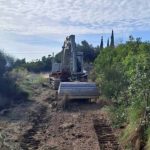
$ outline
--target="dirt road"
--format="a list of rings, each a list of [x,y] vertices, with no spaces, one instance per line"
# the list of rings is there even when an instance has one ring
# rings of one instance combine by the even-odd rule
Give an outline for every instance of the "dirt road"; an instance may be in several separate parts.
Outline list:
[[[25,102],[24,104],[16,105],[12,108],[7,110],[1,114],[0,121],[0,149],[5,150],[9,149],[16,150],[101,150],[118,150],[120,149],[115,137],[113,131],[106,118],[106,116],[101,110],[102,106],[95,103],[90,103],[86,101],[71,101],[62,107],[61,100],[55,100],[55,91],[48,90],[50,88],[43,86],[40,90],[38,89],[32,97],[32,100]]]

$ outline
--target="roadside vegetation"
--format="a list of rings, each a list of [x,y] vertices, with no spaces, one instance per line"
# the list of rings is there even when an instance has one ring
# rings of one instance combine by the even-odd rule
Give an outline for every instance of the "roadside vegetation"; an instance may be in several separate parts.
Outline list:
[[[28,97],[28,94],[21,89],[16,83],[14,79],[13,81],[9,74],[10,71],[12,70],[14,62],[13,58],[12,58],[9,56],[8,56],[2,52],[0,50],[0,108],[7,107],[11,104],[15,102],[14,101],[17,103],[22,101]]]
[[[22,62],[22,60],[15,60],[11,57],[1,51],[0,52],[0,109],[6,108],[10,106],[11,105],[18,103],[21,103],[30,99],[30,96],[32,96],[34,89],[38,88],[39,87],[44,83],[46,79],[40,74],[36,74],[32,72],[29,72],[24,66],[23,68],[20,62],[20,66],[15,65],[18,64],[19,61]]]
[[[52,59],[53,59],[51,55],[46,56],[48,57],[44,56],[40,59],[42,60],[38,59],[30,62],[26,62],[26,60],[24,59],[17,59],[14,64],[14,67],[17,68],[23,68],[30,72],[38,73],[43,72],[50,72],[52,67]]]
[[[30,100],[30,98],[34,93],[35,89],[36,89],[40,88],[43,83],[43,86],[46,81],[47,83],[47,79],[42,76],[42,74],[38,74],[32,73],[23,68],[17,68],[13,69],[10,73],[9,71],[9,75],[13,81],[17,82],[16,83],[19,87],[21,89],[25,92],[28,93],[28,97]]]
[[[140,38],[134,39],[131,35],[128,41],[124,44],[120,44],[115,47],[109,46],[100,51],[99,55],[95,61],[95,65],[92,77],[96,81],[100,88],[102,96],[113,104],[109,109],[114,127],[121,129],[120,140],[123,145],[125,149],[139,149],[145,146],[148,149],[150,149],[150,128],[149,124],[150,112],[150,42],[142,42]]]

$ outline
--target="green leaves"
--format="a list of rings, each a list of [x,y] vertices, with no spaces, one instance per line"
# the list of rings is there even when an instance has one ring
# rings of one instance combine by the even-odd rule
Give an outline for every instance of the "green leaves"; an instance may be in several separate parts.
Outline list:
[[[98,85],[100,86],[102,95],[106,97],[110,100],[114,101],[117,107],[113,110],[114,114],[116,114],[117,117],[115,123],[118,119],[118,123],[120,124],[120,122],[125,121],[125,118],[130,120],[134,119],[135,121],[139,115],[142,115],[144,108],[146,105],[150,105],[150,95],[149,98],[150,92],[150,43],[148,42],[142,42],[140,38],[137,38],[136,40],[132,37],[129,38],[131,39],[124,44],[121,44],[114,48],[111,48],[111,47],[103,49],[95,61],[95,68]],[[130,119],[130,116],[133,116],[132,119]],[[128,116],[129,117],[124,117],[124,116]],[[138,112],[137,116],[136,112]]]
[[[78,51],[83,52],[83,56],[84,62],[91,63],[89,62],[93,62],[96,56],[96,51],[94,51],[94,47],[88,43],[88,42],[84,40],[84,41],[81,42],[81,44],[77,44],[76,48],[77,50]]]
[[[6,61],[4,53],[3,54],[0,50],[0,76],[2,76],[6,69]]]

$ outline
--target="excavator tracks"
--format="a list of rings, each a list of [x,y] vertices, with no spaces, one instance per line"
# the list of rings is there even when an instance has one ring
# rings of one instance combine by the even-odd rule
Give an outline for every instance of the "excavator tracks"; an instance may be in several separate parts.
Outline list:
[[[45,125],[46,121],[47,121],[45,117],[47,108],[48,107],[42,106],[41,107],[38,112],[39,113],[33,114],[32,115],[32,119],[33,117],[32,124],[33,124],[31,129],[30,129],[25,132],[21,141],[21,144],[20,145],[23,150],[34,150],[38,149],[40,142],[40,140],[35,138],[36,135],[38,131],[44,132],[45,128],[46,128]]]
[[[111,127],[107,122],[105,119],[95,119],[93,120],[94,126],[94,128],[98,138],[99,144],[101,150],[121,150],[121,149],[118,143]]]

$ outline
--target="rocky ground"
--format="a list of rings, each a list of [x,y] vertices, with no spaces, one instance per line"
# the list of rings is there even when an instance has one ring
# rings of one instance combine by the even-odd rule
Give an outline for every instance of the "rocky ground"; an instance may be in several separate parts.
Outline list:
[[[86,101],[70,101],[64,105],[63,105],[61,100],[58,100],[55,96],[55,92],[49,89],[48,85],[44,85],[39,88],[35,88],[34,94],[32,95],[32,99],[23,103],[19,105],[15,105],[11,108],[0,111],[0,149],[3,150],[101,150],[119,150],[120,148],[117,142],[113,131],[106,118],[106,114],[101,111],[102,105],[94,103],[90,103]]]

